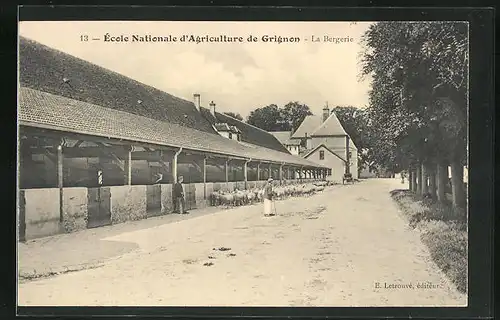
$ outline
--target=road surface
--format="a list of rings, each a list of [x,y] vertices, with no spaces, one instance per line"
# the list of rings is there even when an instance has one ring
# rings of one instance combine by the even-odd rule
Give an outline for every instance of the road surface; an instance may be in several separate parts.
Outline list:
[[[324,192],[305,198],[292,198],[276,202],[278,217],[262,217],[262,205],[246,206],[157,225],[140,226],[142,222],[136,223],[137,227],[121,232],[111,232],[99,240],[128,248],[99,267],[26,282],[19,283],[19,305],[70,306],[335,306],[466,306],[467,297],[457,291],[430,260],[428,252],[420,240],[417,232],[408,228],[390,197],[389,191],[401,187],[399,179],[370,179],[352,185],[328,187]],[[64,257],[66,250],[53,248],[59,257]],[[84,230],[83,235],[96,231]],[[214,250],[221,248],[231,249],[226,251]],[[100,251],[99,244],[93,250]],[[45,250],[51,245],[47,242]]]

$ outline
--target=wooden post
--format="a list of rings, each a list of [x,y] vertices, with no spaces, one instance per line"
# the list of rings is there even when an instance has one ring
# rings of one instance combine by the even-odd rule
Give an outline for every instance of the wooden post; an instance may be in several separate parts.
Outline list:
[[[260,161],[257,165],[257,181],[260,181]]]
[[[132,159],[131,155],[132,153],[132,149],[130,146],[126,149],[127,151],[127,157],[124,162],[124,174],[125,184],[127,185],[131,185],[131,177]]]
[[[272,164],[269,164],[268,174],[268,178],[272,178]]]
[[[178,177],[178,156],[182,151],[183,148],[181,147],[174,155],[172,163],[172,170],[173,180],[173,184],[177,183]]]
[[[60,222],[63,222],[63,216],[64,212],[63,205],[63,156],[63,148],[62,144],[57,146],[57,177],[59,192],[59,214]]]
[[[279,174],[280,186],[283,182],[283,168],[282,170],[283,165],[284,164],[280,165],[279,170]]]
[[[226,160],[225,163],[225,176],[226,186],[228,186],[229,179],[228,170],[228,166],[229,160]]]
[[[203,175],[204,191],[204,198],[206,201],[207,197],[207,193],[206,178],[206,165],[207,159],[205,156],[203,159]]]
[[[247,189],[248,183],[248,175],[247,171],[248,167],[248,162],[250,161],[245,161],[244,164],[244,176],[245,190]]]

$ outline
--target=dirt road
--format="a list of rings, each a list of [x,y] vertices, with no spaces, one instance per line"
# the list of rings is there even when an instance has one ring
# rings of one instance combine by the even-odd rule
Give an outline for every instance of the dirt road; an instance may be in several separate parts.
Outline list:
[[[135,248],[108,261],[101,267],[19,284],[19,305],[149,306],[463,306],[467,304],[466,296],[458,293],[432,262],[416,231],[410,230],[400,216],[397,208],[390,198],[389,191],[401,187],[398,179],[373,179],[347,186],[335,186],[308,198],[294,198],[276,202],[277,217],[263,218],[261,205],[242,207],[160,225],[123,232],[103,239]],[[230,249],[225,251],[214,250],[222,247]]]

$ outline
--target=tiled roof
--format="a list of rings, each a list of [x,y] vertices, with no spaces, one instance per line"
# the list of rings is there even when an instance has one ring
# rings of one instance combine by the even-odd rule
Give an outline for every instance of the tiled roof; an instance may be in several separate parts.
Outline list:
[[[227,124],[225,123],[215,123],[214,126],[218,131],[231,131],[231,130]]]
[[[274,132],[269,132],[278,139],[283,145],[287,146],[292,145],[296,146],[300,145],[300,140],[298,139],[291,139],[291,135],[290,131],[278,131]]]
[[[117,110],[123,111],[211,133],[215,133],[214,129],[196,109],[192,102],[178,98],[155,88],[141,83],[117,73],[62,52],[48,47],[32,40],[20,37],[19,42],[20,76],[20,82],[22,86]]]
[[[300,157],[250,144],[242,143],[225,138],[215,133],[208,133],[183,126],[104,107],[28,88],[21,87],[19,91],[19,97],[18,120],[20,125],[36,127],[67,132],[77,133],[95,136],[177,147],[181,146],[186,149],[217,153],[230,156],[250,158],[255,160],[270,161],[297,165],[318,167],[318,165]]]
[[[321,117],[314,115],[309,115],[305,117],[303,121],[297,129],[292,136],[292,138],[305,138],[306,134],[309,138],[313,132],[320,126],[322,121]]]
[[[311,136],[330,136],[347,135],[347,134],[336,115],[333,111],[328,118],[313,132],[312,132]]]
[[[307,158],[315,152],[322,147],[337,157],[341,160],[345,162],[346,162],[345,158],[341,156],[335,152],[330,148],[329,148],[324,144],[320,144],[314,148],[310,149],[302,155],[305,158]]]
[[[207,117],[205,118],[213,124],[218,123],[226,123],[231,126],[235,126],[237,128],[241,131],[241,137],[242,141],[246,142],[267,148],[283,152],[289,153],[287,148],[283,146],[279,140],[267,131],[261,129],[229,116],[222,113],[216,112],[215,113],[216,118],[211,114],[210,110],[202,107],[200,112]]]

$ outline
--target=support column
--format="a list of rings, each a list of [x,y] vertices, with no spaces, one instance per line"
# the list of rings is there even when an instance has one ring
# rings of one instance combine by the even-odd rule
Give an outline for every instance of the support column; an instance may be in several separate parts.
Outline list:
[[[132,153],[132,149],[129,145],[126,149],[127,153],[126,158],[124,162],[124,175],[125,185],[131,185],[131,179],[132,176],[131,172],[132,164],[132,159],[131,155]]]
[[[172,162],[172,168],[173,184],[177,183],[178,179],[178,156],[182,151],[183,148],[181,147],[174,155]]]
[[[249,160],[244,162],[244,176],[245,190],[248,189],[248,173],[247,171],[248,167],[248,163],[252,160]]]
[[[63,166],[63,145],[61,144],[57,146],[57,179],[59,191],[59,218],[60,222],[63,222],[63,212],[64,214],[63,205],[63,173],[64,175]]]
[[[207,193],[206,178],[206,165],[207,159],[205,156],[203,159],[203,169],[202,167],[203,175],[204,193],[204,198],[206,201],[207,197]]]
[[[260,161],[257,165],[257,181],[260,181]]]
[[[229,160],[225,160],[225,175],[226,187],[229,181],[229,174],[228,170],[229,170],[228,166]]]
[[[283,182],[283,165],[280,165],[279,170],[279,174],[280,186]]]
[[[268,174],[269,174],[268,178],[272,178],[272,164],[269,164]]]

